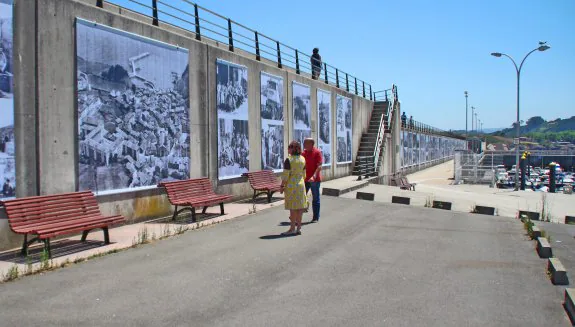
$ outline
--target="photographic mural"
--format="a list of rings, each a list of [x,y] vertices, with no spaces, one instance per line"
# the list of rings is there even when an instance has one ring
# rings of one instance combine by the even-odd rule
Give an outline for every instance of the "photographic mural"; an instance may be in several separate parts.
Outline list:
[[[262,145],[262,169],[281,171],[283,170],[284,138],[284,87],[283,78],[262,72],[261,75],[261,121],[262,125],[261,129]]]
[[[311,118],[310,95],[310,87],[306,85],[295,82],[292,85],[293,105],[294,138],[294,140],[299,141],[303,146],[303,139],[311,137]]]
[[[336,113],[337,123],[336,127],[337,129],[336,133],[337,139],[337,163],[352,163],[352,99],[340,95],[336,95],[336,100],[337,108]]]
[[[318,122],[318,147],[322,152],[324,161],[322,166],[331,166],[331,135],[332,131],[331,124],[332,120],[331,109],[331,93],[318,88],[317,93]]]
[[[220,180],[238,177],[249,171],[249,141],[248,118],[248,74],[247,67],[235,64],[218,59],[216,63],[217,71],[217,108],[218,130],[218,177]]]
[[[453,156],[455,154],[455,150],[465,149],[465,141],[457,139],[414,132],[406,130],[401,130],[401,149],[400,154],[401,166],[405,168],[414,165],[422,164],[428,162]]]
[[[189,179],[190,145],[188,51],[183,49],[88,21],[77,19],[76,30],[79,154],[79,189],[100,191],[155,186],[159,181]]]
[[[16,166],[15,159],[14,124],[13,70],[12,68],[13,50],[13,0],[0,0],[0,182],[2,186],[0,189],[0,199],[14,197],[16,192],[15,175]]]

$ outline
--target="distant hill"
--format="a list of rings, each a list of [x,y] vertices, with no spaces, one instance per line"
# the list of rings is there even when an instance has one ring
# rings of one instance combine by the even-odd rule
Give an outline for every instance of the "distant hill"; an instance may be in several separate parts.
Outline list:
[[[567,119],[563,119],[559,118],[554,120],[548,121],[539,116],[535,116],[528,119],[525,125],[521,125],[520,130],[522,135],[529,133],[555,133],[569,131],[575,131],[575,115]],[[516,133],[514,123],[513,126],[490,134],[494,135],[509,137],[513,138]]]

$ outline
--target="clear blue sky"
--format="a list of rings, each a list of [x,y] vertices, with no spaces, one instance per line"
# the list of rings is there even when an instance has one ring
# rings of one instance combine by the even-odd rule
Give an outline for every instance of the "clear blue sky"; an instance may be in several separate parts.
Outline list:
[[[547,41],[552,49],[534,53],[527,59],[522,71],[521,86],[521,120],[540,114],[545,120],[575,116],[575,0],[444,0],[440,1],[416,0],[397,1],[369,0],[346,1],[336,0],[247,1],[221,0],[217,1],[198,1],[199,5],[210,9],[303,51],[308,51],[317,46],[324,60],[372,84],[375,89],[389,88],[393,82],[398,85],[402,109],[415,119],[443,129],[465,129],[465,89],[469,92],[469,104],[476,107],[485,128],[510,126],[516,117],[516,75],[510,59],[490,57],[491,52],[506,52],[519,63],[525,54],[538,46],[538,41]],[[112,0],[117,3],[127,3],[129,0]]]

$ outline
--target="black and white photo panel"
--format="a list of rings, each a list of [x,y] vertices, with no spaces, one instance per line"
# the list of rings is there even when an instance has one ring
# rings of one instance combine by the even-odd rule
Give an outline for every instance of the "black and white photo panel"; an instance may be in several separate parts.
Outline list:
[[[247,67],[218,59],[216,63],[217,67],[216,85],[217,91],[216,97],[218,121],[218,178],[221,180],[239,177],[244,173],[249,172],[249,138],[248,121],[249,117],[248,106],[248,74]]]
[[[188,50],[113,28],[77,18],[76,23],[77,83],[79,177],[79,189],[98,192],[147,187],[153,187],[162,181],[181,180],[189,178],[190,164],[189,77],[189,57]]]
[[[331,166],[332,159],[332,143],[331,145],[332,125],[331,92],[320,89],[317,89],[318,126],[318,148],[322,151],[323,159],[323,166]]]
[[[261,75],[261,95],[261,113],[262,165],[262,169],[278,172],[283,171],[284,147],[284,82],[282,77],[277,76],[262,72]]]
[[[12,62],[13,58],[13,0],[0,0],[0,184],[0,199],[11,198],[16,196],[16,169],[14,127],[14,91],[13,82],[14,78]]]
[[[294,136],[294,140],[299,141],[303,146],[303,139],[311,137],[311,119],[310,86],[293,81],[292,84],[292,96],[293,114]]]
[[[353,154],[352,151],[352,114],[353,116],[352,107],[352,99],[337,94],[336,99],[336,119],[337,123],[336,125],[337,147],[337,164],[344,164],[351,163]]]

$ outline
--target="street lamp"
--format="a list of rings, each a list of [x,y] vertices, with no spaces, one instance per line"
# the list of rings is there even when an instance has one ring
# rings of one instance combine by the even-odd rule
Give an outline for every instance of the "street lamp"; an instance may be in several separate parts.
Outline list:
[[[472,123],[471,130],[473,133],[474,129],[474,118],[475,112],[474,114],[475,107],[473,106],[471,106],[472,112],[472,120],[471,124]]]
[[[468,131],[468,92],[466,91],[464,91],[464,93],[466,100],[466,120],[465,124],[466,128],[466,137],[467,139]]]
[[[515,190],[518,190],[518,179],[519,159],[520,161],[519,152],[520,124],[520,75],[522,67],[525,61],[529,55],[536,51],[547,51],[550,47],[544,42],[539,42],[539,47],[534,49],[525,55],[518,68],[516,63],[512,57],[506,54],[497,52],[491,53],[492,56],[499,57],[504,56],[510,59],[513,63],[516,69],[517,77],[517,100],[516,102],[517,106],[516,133],[516,162],[515,185]]]
[[[478,113],[476,111],[475,113],[475,124],[476,134],[478,131],[478,115],[477,117]]]

